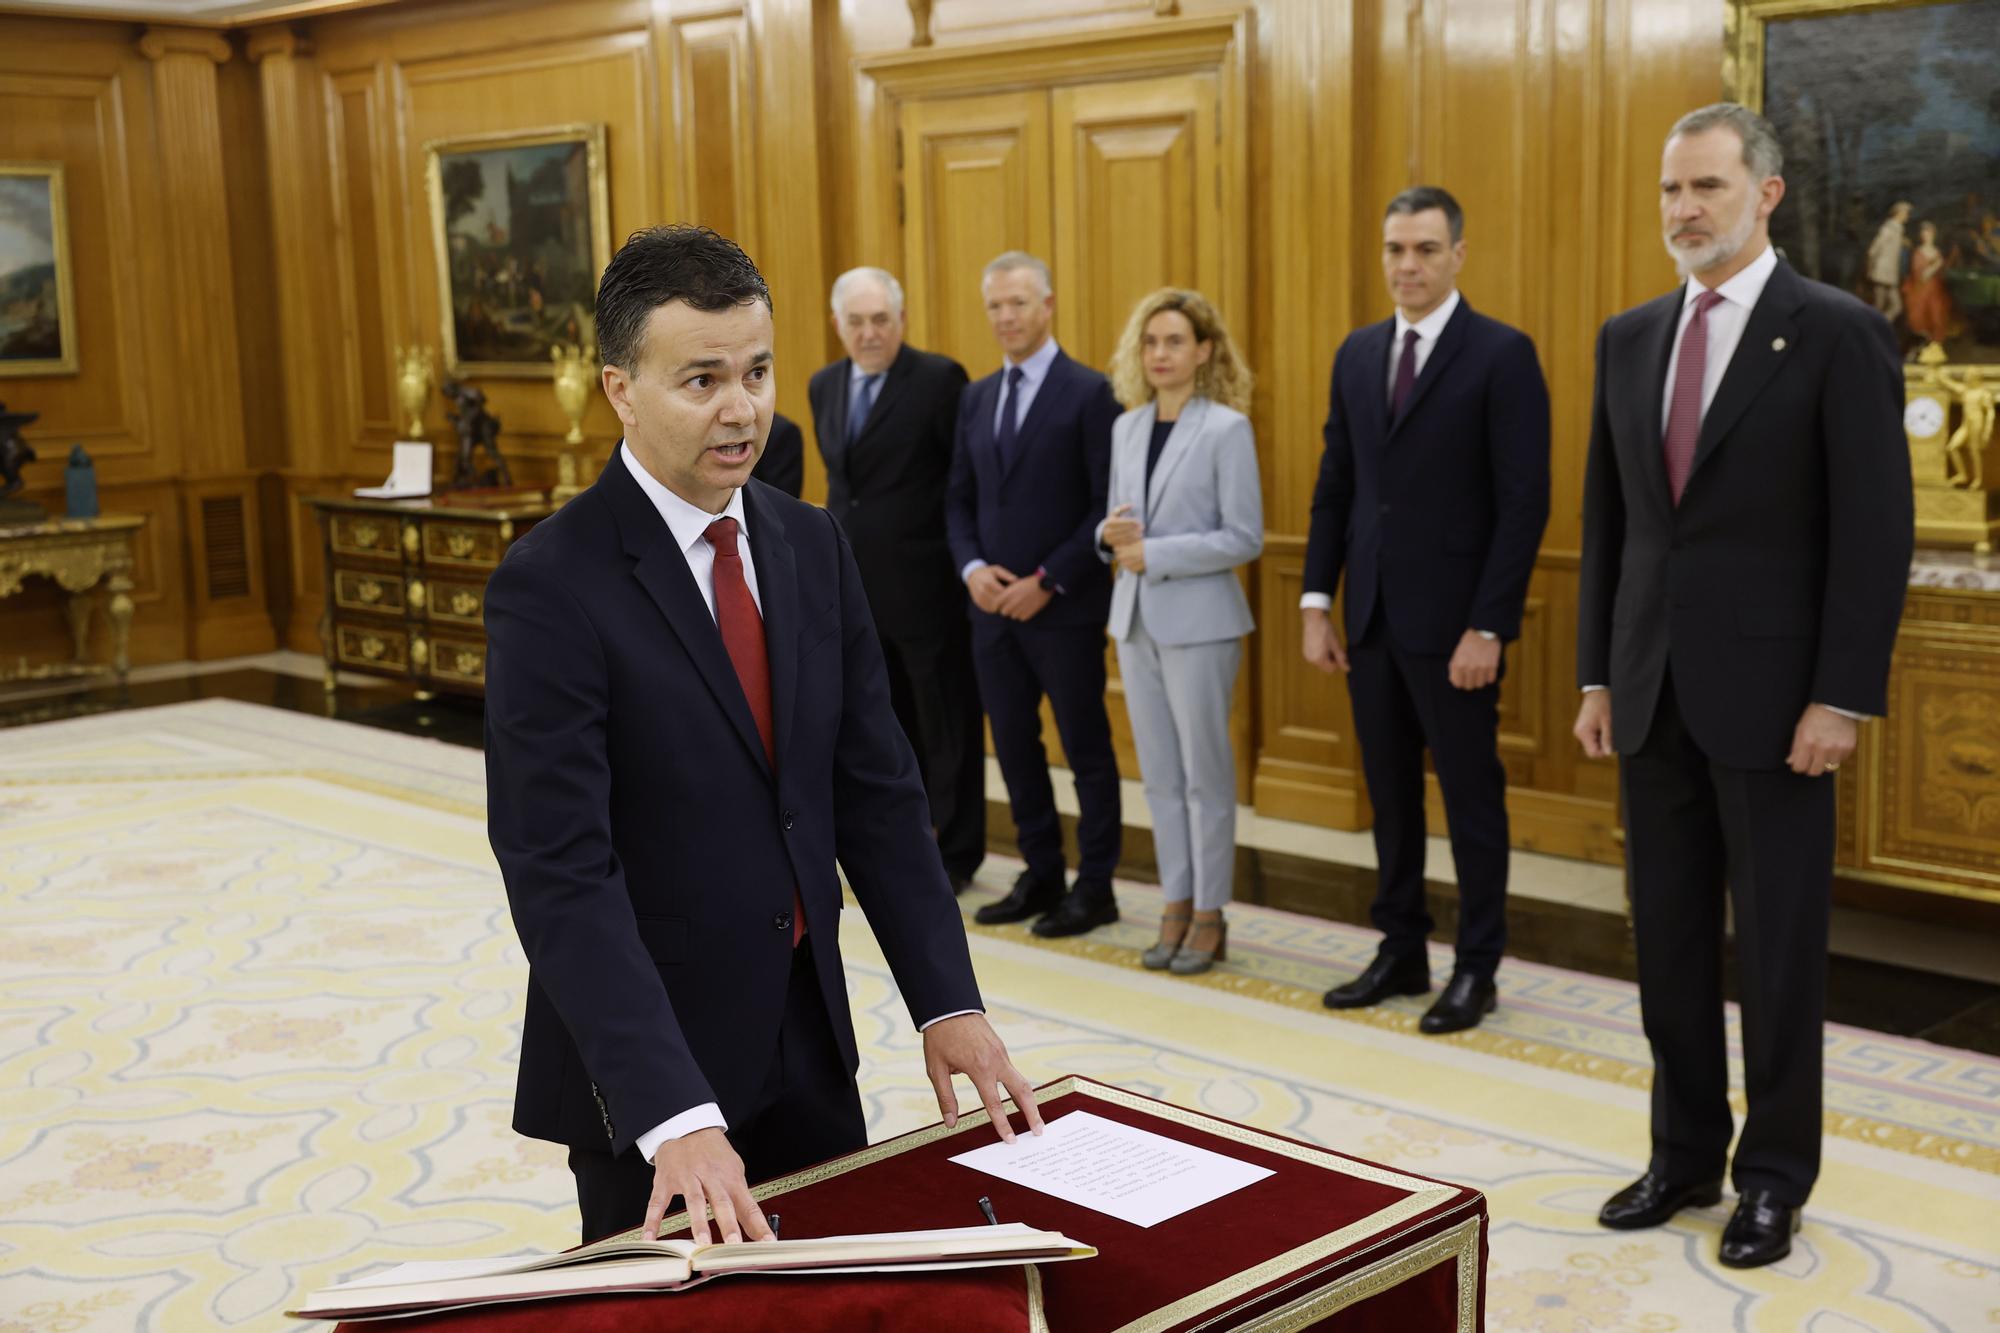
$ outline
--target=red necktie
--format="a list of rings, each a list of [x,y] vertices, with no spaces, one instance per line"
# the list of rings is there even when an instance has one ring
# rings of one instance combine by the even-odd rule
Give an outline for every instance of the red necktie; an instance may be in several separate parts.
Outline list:
[[[713,586],[717,624],[775,776],[776,760],[768,655],[764,627],[759,611],[749,589],[738,547],[738,525],[734,518],[722,517],[710,524],[703,535],[714,551]],[[795,884],[792,935],[794,948],[805,933],[806,923],[802,904]]]
[[[1683,333],[1672,388],[1671,404],[1663,444],[1665,463],[1672,498],[1676,506],[1680,503],[1693,460],[1700,431],[1707,344],[1706,315],[1724,299],[1717,293],[1706,289],[1696,297],[1694,313]]]

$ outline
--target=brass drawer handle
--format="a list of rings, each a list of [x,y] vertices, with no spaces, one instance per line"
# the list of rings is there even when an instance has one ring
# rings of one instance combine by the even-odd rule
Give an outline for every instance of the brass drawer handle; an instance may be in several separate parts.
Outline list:
[[[356,594],[363,603],[372,604],[380,600],[383,592],[382,585],[374,579],[363,579],[356,586]]]
[[[419,610],[423,609],[427,595],[424,583],[419,579],[412,578],[406,582],[406,597],[409,605],[413,608]]]
[[[387,647],[385,641],[376,635],[371,634],[363,637],[360,642],[360,650],[363,656],[372,661],[382,657]]]
[[[475,548],[475,539],[468,533],[454,531],[447,534],[447,550],[453,558],[463,559],[471,555]]]
[[[352,538],[356,545],[368,548],[374,548],[380,535],[380,528],[374,523],[362,522],[354,525],[350,530]]]
[[[480,606],[480,599],[476,594],[460,589],[451,596],[450,609],[453,615],[462,618],[470,618],[478,613]]]
[[[464,677],[476,677],[480,675],[482,666],[481,655],[475,652],[461,648],[456,651],[454,666],[455,673]]]
[[[412,663],[420,669],[425,667],[429,659],[429,648],[428,641],[420,636],[412,640],[410,647],[410,658]]]

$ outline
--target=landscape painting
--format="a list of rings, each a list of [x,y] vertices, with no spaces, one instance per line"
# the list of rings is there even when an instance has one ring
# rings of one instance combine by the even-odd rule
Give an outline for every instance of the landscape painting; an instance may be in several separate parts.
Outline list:
[[[1910,5],[1801,4],[1796,0],[1748,0],[1738,11],[1762,28],[1761,108],[1779,134],[1785,153],[1786,199],[1772,219],[1772,240],[1798,270],[1868,300],[1890,318],[1909,358],[1937,341],[1953,363],[2000,365],[2000,0],[1966,0]]]
[[[59,163],[0,163],[0,377],[73,373],[77,370],[75,320],[68,255],[63,169]]]
[[[582,124],[526,133],[436,142],[426,145],[428,181],[437,249],[445,368],[449,375],[551,376],[553,347],[591,341],[595,287],[609,256],[603,126]]]

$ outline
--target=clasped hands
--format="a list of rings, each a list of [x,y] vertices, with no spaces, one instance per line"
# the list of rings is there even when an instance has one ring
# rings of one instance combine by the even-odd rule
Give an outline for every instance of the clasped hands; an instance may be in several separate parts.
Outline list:
[[[1114,564],[1120,569],[1136,574],[1144,574],[1146,567],[1144,552],[1144,524],[1132,515],[1132,504],[1126,503],[1115,507],[1102,526],[1100,537],[1101,543],[1112,550]]]
[[[1808,704],[1797,722],[1786,764],[1793,773],[1816,778],[1833,772],[1853,754],[1858,742],[1858,721],[1819,703]],[[1573,730],[1588,757],[1605,758],[1613,756],[1611,694],[1607,688],[1585,692]]]
[[[989,563],[975,570],[966,580],[968,591],[975,605],[982,611],[1018,621],[1030,620],[1047,606],[1053,595],[1034,574],[1018,575],[1001,566]]]
[[[655,1154],[653,1186],[640,1234],[645,1238],[656,1238],[669,1201],[677,1195],[685,1202],[692,1240],[705,1245],[717,1236],[727,1243],[776,1239],[750,1190],[741,1159],[721,1129],[707,1127],[663,1144]],[[1017,1136],[1007,1117],[1003,1097],[1010,1097],[1036,1135],[1045,1127],[1031,1087],[1013,1063],[984,1014],[968,1013],[937,1021],[923,1030],[924,1063],[946,1126],[956,1127],[959,1111],[952,1075],[966,1074],[1002,1140],[1012,1143]],[[712,1236],[707,1215],[713,1211],[716,1232]]]

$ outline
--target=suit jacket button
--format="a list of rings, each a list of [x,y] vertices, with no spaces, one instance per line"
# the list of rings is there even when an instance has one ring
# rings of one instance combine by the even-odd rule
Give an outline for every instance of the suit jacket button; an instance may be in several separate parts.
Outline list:
[[[788,931],[792,928],[793,916],[791,912],[780,912],[774,917],[773,922],[775,929],[782,931]]]

